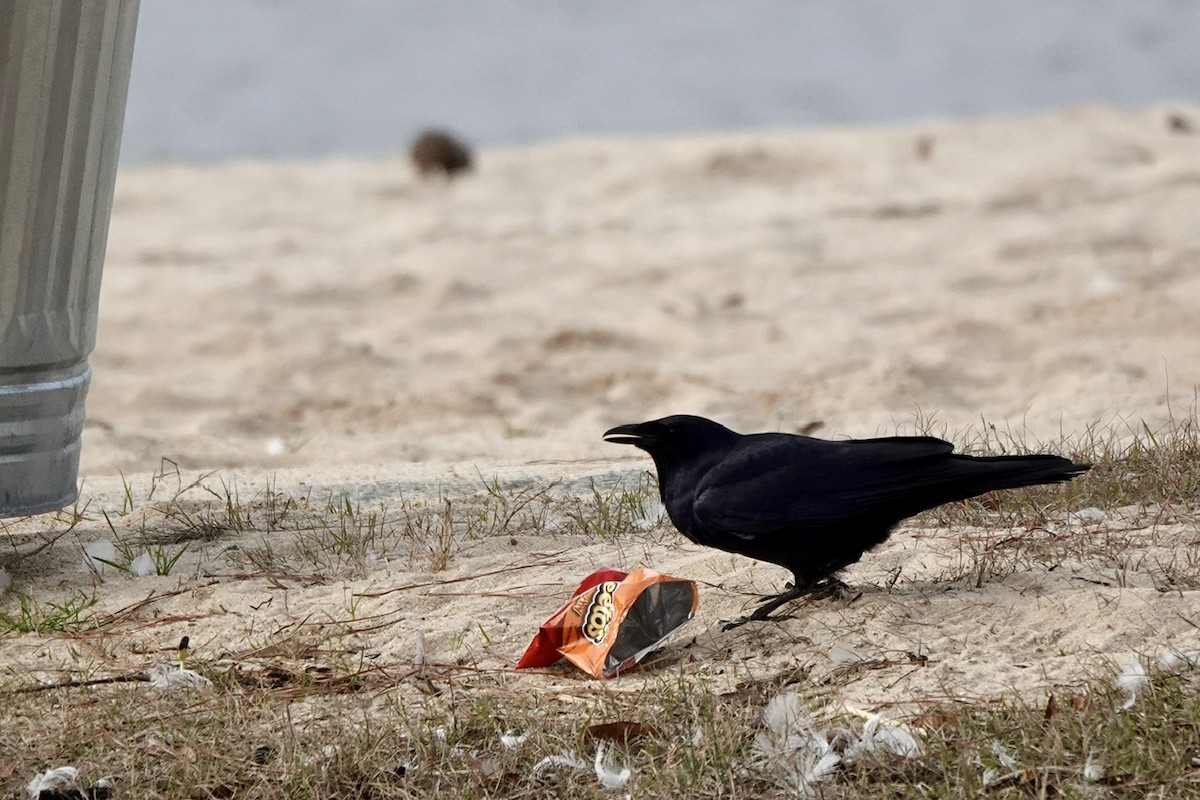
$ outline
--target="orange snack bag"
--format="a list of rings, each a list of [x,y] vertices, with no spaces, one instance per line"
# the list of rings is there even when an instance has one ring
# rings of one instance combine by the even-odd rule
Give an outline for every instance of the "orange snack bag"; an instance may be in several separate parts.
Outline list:
[[[639,568],[627,573],[607,568],[596,571],[583,580],[568,602],[546,620],[518,663],[517,669],[549,666],[564,657],[593,677],[612,677],[632,667],[693,616],[698,604],[698,593],[694,582]]]

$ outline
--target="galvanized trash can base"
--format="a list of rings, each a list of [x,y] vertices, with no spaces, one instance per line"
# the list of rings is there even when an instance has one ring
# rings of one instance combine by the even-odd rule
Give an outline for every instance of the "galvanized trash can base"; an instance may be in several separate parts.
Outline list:
[[[139,0],[0,0],[0,518],[50,511],[75,503],[84,407],[90,376],[87,359],[95,344],[100,283],[113,196]]]
[[[52,511],[72,505],[78,497],[76,481],[80,455],[85,401],[92,371],[86,363],[37,383],[9,383],[0,373],[0,516],[23,516]]]

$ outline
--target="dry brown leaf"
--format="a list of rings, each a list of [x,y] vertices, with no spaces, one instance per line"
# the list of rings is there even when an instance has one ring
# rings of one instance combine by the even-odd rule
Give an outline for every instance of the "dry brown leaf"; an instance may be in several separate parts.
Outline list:
[[[594,724],[587,728],[586,734],[588,741],[606,741],[623,744],[631,743],[644,736],[655,734],[653,727],[630,721],[614,721],[614,722]]]

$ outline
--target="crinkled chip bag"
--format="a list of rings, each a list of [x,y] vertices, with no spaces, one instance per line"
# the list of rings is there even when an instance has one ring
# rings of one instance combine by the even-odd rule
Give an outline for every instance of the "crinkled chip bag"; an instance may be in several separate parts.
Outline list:
[[[549,666],[564,657],[584,671],[596,677],[612,677],[634,666],[693,616],[698,604],[698,592],[694,582],[639,568],[628,573],[606,568],[592,573],[578,587],[570,600],[543,624],[517,665],[517,669]]]

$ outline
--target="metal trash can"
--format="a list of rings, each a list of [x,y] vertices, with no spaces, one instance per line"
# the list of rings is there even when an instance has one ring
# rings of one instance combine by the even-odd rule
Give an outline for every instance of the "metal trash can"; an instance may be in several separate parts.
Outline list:
[[[62,508],[75,502],[85,399],[91,374],[87,359],[95,344],[98,301],[134,41],[139,0],[1,0],[0,5],[0,517],[31,514]]]

